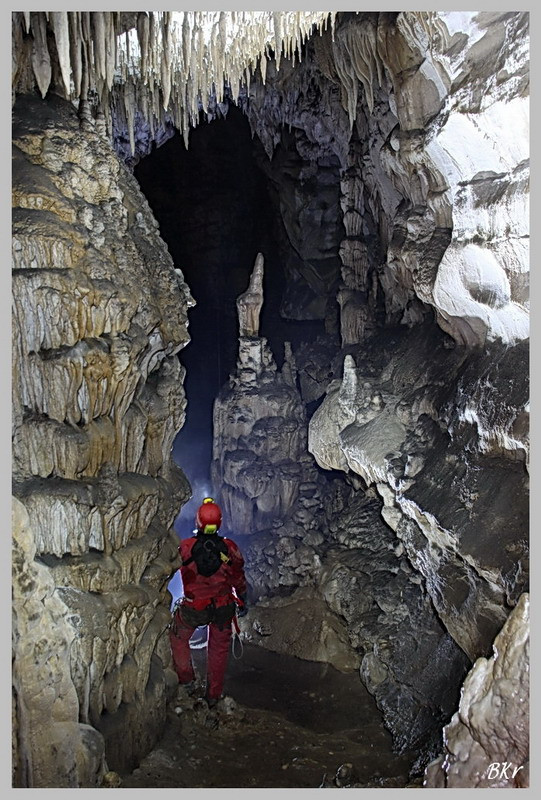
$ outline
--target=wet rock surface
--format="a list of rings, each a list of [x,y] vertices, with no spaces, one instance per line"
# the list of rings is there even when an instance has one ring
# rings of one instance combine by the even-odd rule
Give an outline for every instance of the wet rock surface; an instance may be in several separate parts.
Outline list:
[[[169,706],[164,734],[158,745],[131,774],[122,774],[121,788],[246,788],[391,787],[420,786],[420,777],[409,777],[412,760],[410,754],[398,756],[392,752],[391,737],[381,724],[381,718],[372,699],[355,675],[345,676],[329,666],[263,651],[253,645],[245,644],[242,659],[231,661],[225,687],[226,697],[211,711],[200,698],[184,696],[183,689]],[[204,674],[202,651],[196,651],[196,662],[200,674]]]

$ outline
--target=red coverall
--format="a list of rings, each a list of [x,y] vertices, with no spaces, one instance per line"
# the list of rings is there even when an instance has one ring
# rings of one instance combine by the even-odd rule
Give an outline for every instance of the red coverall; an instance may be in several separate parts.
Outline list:
[[[185,597],[175,615],[170,635],[170,640],[174,666],[180,683],[188,683],[194,680],[195,676],[189,644],[189,640],[198,626],[208,624],[207,665],[207,680],[206,695],[208,699],[218,699],[222,694],[229,653],[231,634],[231,622],[236,609],[233,588],[239,596],[246,593],[246,583],[243,557],[236,543],[228,538],[222,536],[228,547],[229,563],[221,565],[213,575],[206,577],[199,574],[195,560],[185,566],[191,555],[192,548],[197,540],[197,535],[180,541],[179,551],[183,564],[180,568]]]

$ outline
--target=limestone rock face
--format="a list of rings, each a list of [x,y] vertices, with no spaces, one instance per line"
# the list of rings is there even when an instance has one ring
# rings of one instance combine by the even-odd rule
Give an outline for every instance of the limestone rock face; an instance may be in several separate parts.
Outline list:
[[[341,619],[331,611],[318,592],[311,587],[306,586],[296,589],[289,597],[276,597],[264,599],[239,622],[244,640],[259,644],[275,652],[282,652],[304,659],[329,663],[342,672],[351,672],[359,668],[359,658],[356,652],[351,648],[346,627]]]
[[[359,659],[359,676],[381,710],[386,727],[391,731],[396,751],[415,750],[426,753],[437,753],[443,724],[450,718],[458,699],[458,687],[470,662],[437,618],[430,599],[424,590],[421,577],[413,567],[404,548],[381,518],[379,500],[362,490],[347,489],[335,479],[335,493],[332,503],[327,497],[325,506],[331,510],[325,522],[326,544],[317,586],[329,609],[345,622],[350,645]]]
[[[480,658],[475,662],[464,683],[458,710],[444,730],[444,754],[427,767],[424,784],[428,788],[520,788],[529,786],[529,595],[523,593],[494,642],[492,657]]]
[[[172,522],[190,491],[184,475],[171,461],[172,442],[184,420],[183,372],[176,354],[187,342],[187,307],[193,303],[180,271],[175,268],[144,197],[97,127],[87,120],[81,124],[72,106],[54,95],[44,101],[29,95],[18,98],[14,108],[13,210],[13,454],[15,503],[32,546],[29,569],[47,574],[47,594],[60,610],[55,612],[66,643],[59,645],[53,635],[40,638],[43,664],[63,659],[49,677],[38,674],[25,655],[34,645],[31,606],[35,585],[23,581],[16,597],[14,657],[18,672],[15,698],[17,733],[16,785],[55,786],[99,785],[104,757],[110,769],[130,768],[152,747],[161,730],[171,672],[168,642],[164,634],[169,619],[167,582],[177,558]],[[50,755],[54,742],[33,734],[39,708],[44,713],[54,703],[53,691],[60,694],[57,757]]]
[[[305,409],[295,385],[291,385],[291,371],[278,372],[273,356],[264,338],[240,336],[239,351],[236,373],[221,391],[214,404],[214,431],[212,473],[213,485],[224,509],[224,520],[236,534],[245,535],[267,528],[276,520],[281,520],[293,513],[303,478],[302,455],[306,455],[306,420]]]
[[[472,660],[485,653],[528,581],[528,476],[526,467],[528,435],[522,424],[528,394],[527,349],[524,344],[473,355],[461,349],[447,349],[445,340],[430,325],[411,334],[377,338],[379,343],[345,356],[342,379],[331,382],[324,400],[309,423],[309,448],[323,468],[355,473],[379,492],[384,502],[382,516],[396,533],[412,564],[422,576],[440,618],[451,635]]]
[[[38,788],[57,786],[72,788],[99,786],[107,769],[104,738],[100,732],[80,718],[76,682],[71,674],[70,661],[73,646],[78,634],[76,624],[70,609],[58,595],[54,581],[48,569],[35,561],[36,547],[28,515],[22,503],[14,497],[12,526],[13,544],[12,565],[14,656],[12,675],[14,695],[14,724],[13,751],[14,785]]]
[[[215,402],[213,484],[226,511],[224,522],[241,547],[245,561],[251,611],[242,624],[243,637],[273,651],[294,653],[300,657],[326,661],[345,671],[358,670],[360,679],[375,698],[398,751],[416,749],[435,756],[442,729],[456,707],[459,686],[470,662],[435,613],[430,597],[424,590],[422,575],[414,569],[405,548],[381,517],[381,503],[373,489],[370,498],[360,485],[324,475],[308,452],[306,439],[299,435],[299,425],[305,421],[304,407],[294,381],[297,361],[290,351],[280,374],[264,339],[240,337],[238,369]],[[379,394],[377,403],[356,405],[359,420],[373,421],[385,405]],[[343,380],[353,405],[355,398],[355,377],[353,368]],[[344,405],[344,419],[355,419],[355,408]],[[333,405],[324,422],[330,425],[342,416],[333,415]],[[345,464],[332,464],[333,469],[351,469]],[[318,353],[324,344],[316,341],[313,349]],[[328,452],[341,455],[335,443]],[[438,667],[441,658],[446,662],[444,673]]]
[[[268,68],[264,88],[258,80],[251,83],[248,113],[252,130],[259,136],[271,161],[265,168],[278,188],[280,208],[293,252],[288,273],[299,316],[303,302],[298,283],[299,274],[318,293],[306,254],[311,248],[298,248],[307,205],[302,196],[313,172],[322,177],[329,166],[337,165],[333,199],[327,198],[325,207],[334,207],[338,190],[343,228],[332,233],[321,216],[318,243],[325,242],[325,263],[334,270],[317,278],[328,290],[332,285],[340,310],[340,332],[343,345],[353,344],[371,334],[380,321],[379,298],[383,295],[386,323],[410,325],[423,321],[432,306],[439,325],[458,343],[474,347],[495,339],[511,345],[528,338],[528,15],[524,13],[401,12],[396,15],[372,12],[338,18],[336,28],[310,41],[305,59],[296,70],[283,59],[279,73]],[[304,293],[304,306],[308,310],[314,297]],[[282,133],[283,126],[292,126],[295,135]],[[278,163],[288,178],[279,178]],[[312,213],[312,229],[319,222]]]
[[[344,236],[340,207],[340,164],[336,155],[319,140],[312,142],[307,129],[318,110],[323,111],[321,100],[308,108],[299,98],[298,115],[291,99],[290,117],[295,127],[294,132],[281,131],[279,147],[271,160],[258,149],[254,151],[260,168],[268,177],[275,218],[276,237],[280,250],[282,265],[287,281],[279,312],[284,318],[295,320],[326,319],[329,301],[336,293],[340,272],[339,245]],[[266,123],[274,98],[278,95],[271,76],[259,104],[260,92],[250,98],[248,113],[252,126],[259,130],[258,122]],[[306,78],[303,65],[301,82],[315,80],[314,75]]]

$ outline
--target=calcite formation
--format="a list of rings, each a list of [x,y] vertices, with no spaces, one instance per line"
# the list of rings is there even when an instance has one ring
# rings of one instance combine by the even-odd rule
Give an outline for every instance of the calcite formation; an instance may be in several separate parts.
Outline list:
[[[223,98],[225,79],[230,83],[237,98],[241,86],[248,86],[258,65],[264,81],[268,51],[274,51],[279,69],[282,51],[287,58],[301,58],[302,46],[314,27],[322,31],[333,27],[335,12],[245,11],[234,12],[170,11],[117,12],[56,11],[13,12],[13,35],[19,45],[30,48],[31,72],[26,73],[24,59],[14,50],[14,76],[21,90],[36,83],[43,98],[53,82],[66,99],[85,99],[89,89],[104,99],[110,91],[116,90],[117,110],[128,124],[132,155],[135,149],[135,120],[137,111],[144,111],[144,118],[153,130],[169,118],[188,140],[189,125],[197,124],[200,103],[205,111],[217,94],[219,103]]]
[[[253,270],[250,277],[249,285],[246,291],[238,297],[236,303],[239,322],[239,334],[243,337],[257,337],[259,333],[259,322],[260,314],[263,303],[263,290],[264,260],[263,256],[260,252],[256,258]]]
[[[171,461],[172,442],[184,419],[183,371],[176,354],[187,342],[187,307],[193,302],[179,270],[175,270],[144,197],[98,129],[81,131],[79,117],[65,100],[20,97],[14,107],[13,228],[13,455],[16,526],[28,543],[23,556],[30,576],[34,570],[45,587],[34,599],[38,579],[23,579],[23,562],[14,561],[18,589],[15,595],[14,658],[17,753],[14,763],[14,785],[39,787],[98,786],[106,766],[112,769],[133,765],[156,741],[164,718],[171,661],[164,632],[169,620],[167,582],[177,556],[171,524],[189,490],[183,474]],[[58,621],[57,634],[48,636],[41,624],[38,641],[31,620],[40,616],[30,610],[32,604],[45,604],[45,614]],[[29,654],[38,646],[46,674],[33,668]],[[50,715],[58,722],[52,737],[42,723]]]
[[[67,788],[94,787],[100,784],[106,769],[104,735],[79,716],[79,700],[70,662],[73,644],[78,634],[72,611],[58,594],[54,578],[45,565],[35,561],[36,548],[28,514],[23,504],[14,497],[12,523],[13,551],[12,555],[13,619],[15,657],[12,671],[14,730],[12,752],[15,786],[61,786]]]
[[[444,753],[427,767],[424,784],[426,788],[521,788],[529,786],[529,725],[529,594],[523,594],[495,640],[490,658],[480,658],[475,662],[464,683],[458,710],[443,731]]]
[[[432,329],[419,328],[413,335],[397,334],[379,338],[354,355],[350,352],[343,359],[343,376],[330,383],[326,396],[309,422],[309,449],[323,468],[358,474],[367,485],[375,487],[383,500],[382,516],[396,533],[412,565],[420,572],[439,616],[452,636],[472,660],[485,653],[528,581],[528,473],[525,465],[529,437],[514,436],[529,386],[526,366],[515,371],[511,364],[526,364],[528,350],[523,344],[510,349],[495,347],[484,355],[446,347],[446,338]],[[491,416],[489,444],[476,414]],[[462,403],[466,402],[471,412],[464,414]]]
[[[273,650],[328,662],[345,671],[357,670],[363,683],[375,697],[398,751],[418,748],[435,755],[442,726],[456,707],[459,685],[470,662],[435,613],[429,596],[403,545],[397,542],[393,529],[382,521],[380,504],[360,488],[336,479],[328,479],[317,467],[303,434],[306,424],[294,356],[289,346],[282,370],[278,371],[267,343],[262,337],[240,337],[237,370],[215,400],[212,478],[214,488],[225,509],[224,523],[239,543],[245,558],[250,596],[258,605],[241,626],[245,638]],[[356,405],[356,375],[351,368],[344,376],[343,391],[349,398],[352,416],[366,414],[366,420],[374,419],[385,405],[380,394],[367,410]],[[445,673],[437,668],[434,653],[446,661]],[[324,420],[334,419],[332,405]],[[332,464],[334,470],[348,466]]]
[[[440,326],[458,343],[476,347],[497,339],[511,345],[528,338],[528,53],[528,17],[524,14],[441,12],[401,12],[397,14],[365,13],[337,23],[334,33],[315,37],[302,64],[286,76],[268,70],[266,87],[251,84],[248,113],[252,130],[258,134],[269,155],[287,161],[281,149],[288,139],[279,126],[296,128],[296,144],[304,139],[298,176],[308,173],[310,165],[338,164],[337,178],[344,231],[333,278],[339,280],[340,329],[343,344],[350,344],[369,334],[378,323],[378,294],[384,297],[385,323],[413,325],[423,321],[431,307]]]
[[[259,300],[240,328],[238,367],[215,401],[212,476],[231,533],[241,538],[259,614],[247,619],[244,634],[264,645],[355,669],[373,694],[399,750],[417,747],[421,759],[446,749],[427,774],[427,786],[527,786],[526,714],[528,543],[528,14],[524,12],[401,12],[181,12],[180,24],[171,12],[13,12],[13,196],[14,738],[13,785],[56,788],[108,785],[106,775],[133,767],[159,736],[173,672],[169,669],[167,579],[176,562],[171,523],[190,489],[171,459],[171,444],[184,419],[183,371],[176,355],[186,343],[190,293],[128,168],[179,129],[188,148],[190,123],[223,115],[237,102],[258,140],[257,159],[270,183],[286,289],[280,310],[289,320],[323,320],[326,334],[297,348],[286,342],[280,370],[259,325]],[[459,688],[470,662],[475,662],[459,701]],[[319,633],[309,641],[309,620],[317,619]]]
[[[220,496],[225,512],[225,521],[237,534],[246,535],[269,527],[275,519],[283,519],[294,514],[303,472],[301,456],[306,453],[306,422],[305,409],[296,387],[289,382],[287,374],[279,373],[266,339],[258,336],[240,336],[237,370],[215,400],[212,478],[216,494]]]

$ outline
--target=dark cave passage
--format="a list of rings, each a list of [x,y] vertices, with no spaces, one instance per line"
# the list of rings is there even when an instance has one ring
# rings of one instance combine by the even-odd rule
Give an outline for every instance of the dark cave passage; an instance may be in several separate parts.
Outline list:
[[[212,408],[215,397],[235,367],[238,348],[238,322],[235,300],[246,289],[257,253],[262,252],[265,259],[264,300],[260,321],[260,335],[266,338],[278,365],[282,365],[285,340],[297,345],[325,332],[324,321],[316,319],[300,320],[286,319],[280,312],[288,286],[284,270],[284,249],[293,249],[282,229],[275,189],[259,165],[268,159],[257,137],[252,137],[246,115],[230,103],[226,116],[207,123],[203,117],[198,127],[191,129],[188,151],[179,132],[136,165],[134,174],[158,222],[161,236],[166,243],[176,266],[181,269],[196,304],[189,312],[190,343],[178,354],[186,372],[184,384],[187,399],[186,420],[174,443],[173,456],[192,484],[193,498],[183,507],[175,524],[176,531],[186,536],[191,530],[195,511],[202,497],[212,493],[210,470],[212,447]]]

